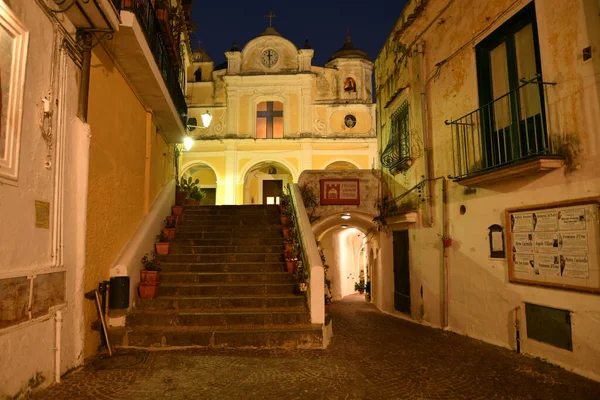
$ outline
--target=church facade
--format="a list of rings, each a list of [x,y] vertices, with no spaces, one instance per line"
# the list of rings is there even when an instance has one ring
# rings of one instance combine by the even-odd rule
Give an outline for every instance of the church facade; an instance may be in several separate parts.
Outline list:
[[[193,63],[187,70],[188,133],[195,141],[190,151],[182,153],[180,163],[180,174],[200,179],[200,186],[206,191],[208,204],[276,204],[279,192],[289,183],[297,181],[301,171],[313,169],[368,169],[377,167],[377,152],[375,108],[372,99],[372,79],[373,65],[366,53],[354,47],[349,36],[344,46],[332,56],[324,67],[311,65],[314,52],[307,43],[303,48],[298,48],[272,27],[268,27],[262,34],[251,40],[240,50],[235,46],[225,53],[227,62],[218,66],[202,48],[193,52]],[[208,127],[202,127],[201,115],[209,111],[213,120]]]

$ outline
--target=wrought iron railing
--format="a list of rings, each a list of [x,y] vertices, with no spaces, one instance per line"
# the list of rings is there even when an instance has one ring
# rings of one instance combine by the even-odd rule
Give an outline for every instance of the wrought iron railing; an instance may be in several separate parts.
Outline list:
[[[555,154],[548,136],[544,106],[544,86],[554,84],[545,82],[538,76],[530,80],[521,80],[521,85],[482,107],[455,120],[444,122],[452,128],[452,143],[454,171],[452,178],[457,179],[464,178],[474,174],[498,168],[538,156]]]
[[[184,95],[179,80],[179,70],[173,65],[161,31],[158,18],[150,0],[130,0],[123,3],[123,9],[131,11],[135,14],[145,34],[147,42],[153,54],[154,58],[180,118],[185,127],[187,120],[187,106]],[[121,0],[112,0],[114,1],[121,2]]]
[[[391,115],[391,127],[390,136],[386,147],[381,154],[380,159],[383,166],[389,169],[400,169],[405,164],[410,164],[411,157],[410,150],[409,112],[409,104],[406,100],[395,113]]]

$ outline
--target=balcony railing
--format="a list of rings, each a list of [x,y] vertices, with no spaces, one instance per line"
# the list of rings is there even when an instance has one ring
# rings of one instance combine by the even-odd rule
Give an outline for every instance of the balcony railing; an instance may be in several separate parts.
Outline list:
[[[530,80],[521,80],[521,85],[497,99],[462,117],[445,123],[451,126],[454,173],[451,178],[460,179],[523,161],[537,156],[556,155],[548,138],[544,107],[544,86],[554,84],[543,82],[540,76]]]
[[[150,0],[112,0],[118,3],[122,3],[122,9],[130,11],[134,13],[145,34],[147,42],[153,54],[154,58],[180,118],[185,127],[187,120],[187,105],[185,99],[179,80],[179,71],[173,65],[161,31],[158,18]]]

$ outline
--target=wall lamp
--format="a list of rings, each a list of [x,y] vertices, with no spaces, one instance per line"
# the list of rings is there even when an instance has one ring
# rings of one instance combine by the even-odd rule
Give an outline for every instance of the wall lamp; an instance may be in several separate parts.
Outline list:
[[[189,118],[188,123],[186,127],[188,132],[192,132],[196,129],[205,129],[209,127],[212,120],[212,116],[208,110],[203,114],[201,116],[203,126],[198,126],[196,118]],[[194,138],[190,137],[188,133],[184,139],[184,147],[186,151],[189,151],[192,147],[194,143]]]

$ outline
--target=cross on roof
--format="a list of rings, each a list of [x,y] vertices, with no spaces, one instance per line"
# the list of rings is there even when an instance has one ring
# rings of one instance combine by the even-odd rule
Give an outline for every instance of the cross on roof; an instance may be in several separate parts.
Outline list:
[[[271,9],[270,14],[264,16],[265,18],[269,18],[269,26],[272,27],[272,19],[276,17],[277,16],[273,14]]]

